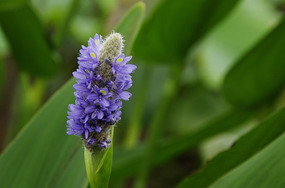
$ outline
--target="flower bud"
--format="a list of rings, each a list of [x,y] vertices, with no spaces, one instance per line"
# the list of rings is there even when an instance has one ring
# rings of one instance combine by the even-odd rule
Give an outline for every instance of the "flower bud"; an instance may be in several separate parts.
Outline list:
[[[113,61],[115,57],[116,57],[122,53],[123,47],[123,38],[121,34],[117,33],[112,33],[107,37],[102,45],[102,46],[99,52],[99,59],[101,63],[105,62],[106,59],[110,61]]]

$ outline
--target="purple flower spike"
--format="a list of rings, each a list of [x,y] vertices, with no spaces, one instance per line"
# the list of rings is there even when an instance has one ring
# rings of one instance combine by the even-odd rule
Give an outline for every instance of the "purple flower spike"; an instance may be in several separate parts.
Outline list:
[[[78,60],[78,69],[72,74],[76,79],[76,83],[73,87],[75,90],[74,94],[76,98],[75,103],[68,106],[67,134],[72,135],[80,135],[86,145],[84,146],[93,152],[96,148],[105,149],[111,145],[110,132],[110,128],[121,119],[121,114],[122,100],[129,100],[131,93],[126,91],[128,89],[132,86],[132,80],[130,74],[134,72],[137,66],[127,63],[131,60],[131,56],[127,57],[122,53],[123,45],[123,40],[121,35],[117,33],[113,33],[104,40],[103,41],[101,36],[97,34],[88,40],[88,47],[82,46]]]

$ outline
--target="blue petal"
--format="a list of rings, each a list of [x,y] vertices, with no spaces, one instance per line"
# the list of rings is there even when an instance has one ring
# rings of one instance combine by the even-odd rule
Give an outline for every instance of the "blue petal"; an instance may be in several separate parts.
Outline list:
[[[126,91],[123,91],[119,93],[120,98],[123,100],[129,100],[129,98],[133,95],[131,93]]]
[[[100,104],[104,107],[108,107],[110,104],[111,103],[107,100],[103,98],[100,100]]]
[[[98,119],[102,119],[104,115],[105,114],[101,111],[100,110],[97,114]]]
[[[117,72],[121,74],[129,74],[133,72],[137,67],[135,65],[131,64],[129,64],[122,66],[118,66],[116,69]]]
[[[98,95],[95,94],[91,94],[87,96],[87,100],[94,101],[96,99],[98,99]]]
[[[88,92],[89,90],[87,87],[82,84],[75,84],[74,83],[73,88],[78,91]]]
[[[94,112],[95,108],[94,106],[87,106],[85,109],[85,113],[90,114],[88,113]]]
[[[84,74],[77,72],[79,71],[74,71],[76,72],[73,72],[73,76],[77,79],[86,79],[86,76]]]
[[[86,139],[87,139],[89,134],[88,130],[85,130],[84,134],[85,138]]]
[[[102,128],[96,125],[95,127],[95,131],[99,133],[99,131],[100,133],[102,129],[100,129]]]

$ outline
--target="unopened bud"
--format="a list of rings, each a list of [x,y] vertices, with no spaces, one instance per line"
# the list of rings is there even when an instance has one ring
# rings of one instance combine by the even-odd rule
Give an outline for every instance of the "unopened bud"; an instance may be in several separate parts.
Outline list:
[[[99,60],[101,63],[105,62],[106,59],[112,62],[113,62],[114,58],[121,54],[123,49],[123,38],[121,34],[117,33],[112,33],[107,37],[102,45],[102,46],[99,52]]]

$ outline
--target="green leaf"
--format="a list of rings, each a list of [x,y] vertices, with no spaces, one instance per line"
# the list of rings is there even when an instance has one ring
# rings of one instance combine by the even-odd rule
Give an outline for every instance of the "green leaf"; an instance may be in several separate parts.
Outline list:
[[[241,59],[237,63],[229,72],[226,77],[224,82],[223,89],[224,94],[227,100],[233,104],[237,106],[250,106],[259,104],[269,99],[283,87],[285,80],[285,75],[283,70],[285,69],[285,65],[284,61],[285,57],[284,51],[285,45],[285,39],[284,35],[285,31],[285,20],[284,20],[254,48]]]
[[[156,8],[144,23],[140,31],[134,44],[134,54],[139,58],[146,61],[154,62],[158,61],[163,62],[177,62],[184,58],[189,48],[192,47],[202,37],[220,21],[224,18],[227,13],[235,6],[238,0],[231,1],[223,0],[210,1],[206,0],[193,1],[177,0],[165,0],[160,2]]]
[[[202,44],[199,44],[199,48],[195,54],[195,60],[194,60],[198,73],[204,84],[209,87],[215,89],[220,89],[224,78],[226,74],[236,61],[237,61],[251,49],[271,31],[277,25],[281,15],[272,9],[268,1],[250,0],[244,0],[234,9],[230,15],[204,39],[203,38]]]
[[[153,167],[163,163],[187,150],[196,146],[200,143],[207,138],[234,128],[238,126],[250,118],[254,113],[250,111],[245,111],[233,110],[226,113],[221,116],[216,117],[203,126],[204,128],[197,132],[192,132],[170,138],[166,140],[160,140],[157,146],[156,151],[156,155],[153,155],[151,163]],[[146,149],[145,144],[141,147],[135,147],[134,149],[125,151],[115,151],[114,161],[111,180],[110,184],[115,185],[121,179],[131,175],[138,171],[138,166],[141,162],[141,157],[144,153]]]
[[[178,186],[178,188],[190,187],[197,188],[203,187],[207,187],[219,178],[253,156],[261,150],[266,146],[270,144],[272,141],[283,133],[285,129],[285,109],[280,110],[280,111],[261,123],[254,129],[242,137],[234,144],[232,148],[222,153],[217,156],[211,161],[199,172],[187,178],[181,183]]]
[[[124,36],[127,36],[128,40],[125,41],[125,43],[126,49],[125,47],[126,54],[129,54],[134,40],[140,27],[141,26],[144,15],[145,10],[145,6],[143,2],[138,2],[129,10],[122,20],[118,25],[115,30],[120,33],[124,34]]]
[[[0,11],[0,24],[7,39],[13,51],[19,67],[20,68],[27,71],[32,74],[39,76],[48,76],[54,74],[56,70],[56,65],[54,61],[50,50],[44,37],[44,31],[38,18],[34,12],[28,4],[19,8],[5,11]]]
[[[285,181],[284,177],[285,169],[285,152],[284,148],[285,140],[285,133],[278,137],[275,141],[268,146],[253,157],[241,165],[237,168],[227,174],[212,185],[211,187],[216,188],[229,188],[227,187],[236,188],[252,187],[265,188],[280,188],[285,187]]]
[[[74,98],[72,90],[72,84],[74,84],[74,80],[71,80],[59,90],[33,118],[13,141],[0,157],[0,187],[18,188],[19,187],[25,188],[52,187],[69,188],[86,187],[87,180],[84,165],[83,152],[80,139],[74,136],[70,136],[66,134],[66,127],[67,105],[74,102]]]
[[[86,147],[84,153],[85,157],[85,162],[87,174],[91,188],[108,188],[109,180],[111,172],[112,167],[113,153],[113,142],[110,147],[108,149],[101,151],[101,150],[93,152],[90,152]],[[112,127],[111,130],[111,140],[113,140],[114,127]]]

